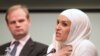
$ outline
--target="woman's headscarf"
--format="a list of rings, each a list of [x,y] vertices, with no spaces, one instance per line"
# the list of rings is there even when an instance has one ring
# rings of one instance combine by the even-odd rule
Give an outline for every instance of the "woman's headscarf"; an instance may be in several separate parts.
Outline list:
[[[73,50],[74,52],[77,47],[83,40],[88,39],[89,39],[89,38],[91,31],[91,27],[89,17],[86,15],[88,14],[86,14],[82,11],[78,9],[69,9],[64,11],[59,15],[63,15],[67,17],[71,22],[71,28],[67,39],[64,44],[71,44],[73,46]]]
[[[77,46],[77,45],[81,43],[81,41],[83,41],[85,39],[89,39],[90,34],[91,32],[91,28],[90,21],[87,15],[88,14],[86,14],[80,10],[78,9],[68,9],[59,14],[62,15],[63,15],[67,17],[71,22],[71,24],[70,31],[66,40],[63,44],[69,45],[70,43],[73,47],[74,50]],[[60,46],[59,42],[55,40],[55,35],[54,33],[53,40],[53,44],[50,46],[52,46],[48,51],[49,53],[50,49],[55,48],[59,49],[60,47]]]
[[[90,21],[87,15],[88,14],[86,14],[80,10],[78,9],[69,9],[64,11],[59,15],[63,15],[67,17],[71,22],[71,27],[70,32],[68,36],[68,38],[66,42],[67,43],[76,42],[82,39],[89,39],[89,38],[91,31]]]

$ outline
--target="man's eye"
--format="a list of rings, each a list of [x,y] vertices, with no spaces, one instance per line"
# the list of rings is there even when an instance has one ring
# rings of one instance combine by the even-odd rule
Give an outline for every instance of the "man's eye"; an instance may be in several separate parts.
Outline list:
[[[10,22],[10,24],[15,24],[16,22],[17,21],[14,21]]]
[[[24,22],[24,20],[19,20],[19,22]]]

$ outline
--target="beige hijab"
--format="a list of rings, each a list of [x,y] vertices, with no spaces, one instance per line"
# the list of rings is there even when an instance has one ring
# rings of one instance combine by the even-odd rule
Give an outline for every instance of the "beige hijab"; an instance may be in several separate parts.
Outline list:
[[[55,35],[54,33],[53,39],[53,43],[49,46],[48,50],[48,54],[50,52],[52,48],[55,48],[57,52],[63,45],[72,45],[73,49],[72,55],[70,56],[75,56],[77,52],[77,51],[80,52],[82,51],[78,51],[77,49],[81,47],[79,47],[82,42],[87,42],[91,43],[88,45],[91,45],[91,47],[95,48],[93,44],[87,39],[89,39],[91,31],[91,27],[89,17],[86,15],[88,14],[86,14],[80,10],[78,9],[68,9],[64,11],[59,15],[63,15],[67,17],[71,22],[71,27],[67,40],[63,43],[61,43],[55,40]],[[83,48],[85,46],[83,43]],[[84,40],[88,40],[88,41],[84,41]],[[87,49],[86,47],[85,49]]]

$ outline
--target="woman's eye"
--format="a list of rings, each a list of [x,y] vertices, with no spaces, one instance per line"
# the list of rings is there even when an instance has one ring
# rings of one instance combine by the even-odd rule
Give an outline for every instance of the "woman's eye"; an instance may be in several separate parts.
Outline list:
[[[59,21],[57,21],[57,26],[59,23]]]
[[[67,26],[69,24],[65,23],[62,23],[63,26]]]

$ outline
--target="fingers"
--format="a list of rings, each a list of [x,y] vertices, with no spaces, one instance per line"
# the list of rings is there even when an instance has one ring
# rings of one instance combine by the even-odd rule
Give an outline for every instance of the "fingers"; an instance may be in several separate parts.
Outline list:
[[[68,52],[72,52],[72,46],[71,45],[67,45],[68,49]]]
[[[61,49],[67,51],[68,52],[72,52],[72,46],[70,45],[66,45],[61,48]]]
[[[70,56],[72,52],[72,48],[73,49],[71,45],[66,45],[64,46],[58,51],[54,53],[53,52],[53,56]]]
[[[63,54],[65,54],[66,56],[70,56],[72,52],[72,46],[70,45],[66,45],[62,48]]]
[[[65,54],[66,56],[70,56],[71,54],[71,52],[66,52]]]

